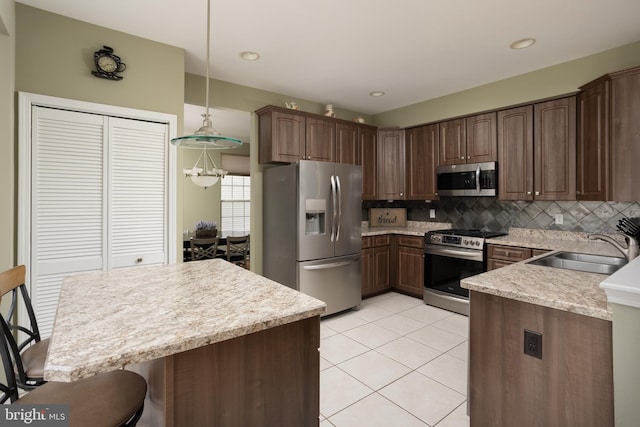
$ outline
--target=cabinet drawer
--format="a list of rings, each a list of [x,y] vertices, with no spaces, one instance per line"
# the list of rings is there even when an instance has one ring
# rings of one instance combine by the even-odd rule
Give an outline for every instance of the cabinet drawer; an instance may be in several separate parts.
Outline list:
[[[382,246],[386,246],[390,245],[390,235],[378,235],[376,236],[372,236],[373,240],[373,246],[376,247]]]
[[[536,249],[532,249],[532,256],[536,256],[545,254],[549,252],[550,252],[550,250]]]
[[[487,250],[487,254],[488,258],[491,258],[515,262],[524,260],[529,258],[533,255],[531,249],[518,247],[507,246],[489,245]]]
[[[361,245],[362,249],[370,248],[373,247],[373,241],[372,237],[366,236],[364,237],[362,237],[362,241]]]
[[[504,267],[508,265],[514,264],[512,263],[514,262],[509,261],[494,259],[487,259],[487,271],[489,271]]]
[[[419,248],[423,248],[424,242],[424,238],[417,236],[397,235],[397,245],[399,246]]]

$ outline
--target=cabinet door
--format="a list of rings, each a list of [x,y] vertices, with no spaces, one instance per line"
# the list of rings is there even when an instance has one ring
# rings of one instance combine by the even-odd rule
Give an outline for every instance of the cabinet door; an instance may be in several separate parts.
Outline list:
[[[358,136],[358,127],[354,125],[342,123],[336,123],[336,162],[341,163],[359,165],[361,164],[360,147]]]
[[[498,112],[498,134],[499,200],[533,200],[533,106],[529,105],[501,111]]]
[[[439,138],[440,142],[439,153],[439,165],[447,165],[462,164],[466,163],[466,131],[465,118],[443,122],[439,124]]]
[[[260,163],[279,162],[295,162],[304,158],[305,154],[305,118],[299,115],[277,111],[269,111],[260,115]]]
[[[336,131],[335,122],[327,120],[315,118],[306,118],[306,142],[305,157],[307,160],[335,162],[335,147]]]
[[[373,286],[372,292],[378,292],[391,288],[390,276],[391,246],[382,246],[373,248],[373,262],[374,266],[372,270],[373,275],[372,288]]]
[[[496,112],[481,114],[466,118],[466,162],[470,163],[489,162],[497,160]]]
[[[377,155],[377,165],[378,199],[385,200],[403,200],[405,197],[405,154],[404,131],[399,129],[392,130],[382,130],[378,132]]]
[[[364,237],[362,241],[363,248],[361,251],[361,288],[362,296],[366,296],[372,293],[373,289],[373,281],[374,255],[374,249],[370,247],[365,247],[365,240],[371,238]]]
[[[640,157],[640,67],[613,75],[611,85],[611,177],[612,199],[618,201],[640,201],[640,185],[638,185],[638,161]]]
[[[395,259],[395,281],[394,285],[397,289],[413,296],[422,298],[424,285],[424,237],[397,235],[395,240],[396,244]]]
[[[534,117],[534,196],[536,200],[576,200],[576,97],[569,97],[535,104]]]
[[[436,167],[438,159],[438,132],[439,128],[437,124],[409,129],[406,134],[406,143],[407,171],[406,176],[407,190],[406,199],[411,200],[430,200],[437,199],[436,190]]]
[[[609,113],[608,109],[609,101],[609,81],[607,80],[585,90],[578,97],[578,120],[576,189],[577,200],[597,200],[602,201],[609,200],[608,158],[609,148]]]
[[[362,169],[362,200],[377,200],[377,131],[374,129],[361,127],[359,130],[359,147]]]

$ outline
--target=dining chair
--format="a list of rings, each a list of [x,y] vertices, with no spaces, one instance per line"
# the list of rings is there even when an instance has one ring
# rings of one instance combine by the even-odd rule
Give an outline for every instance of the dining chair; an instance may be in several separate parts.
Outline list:
[[[208,238],[197,238],[193,237],[190,241],[191,253],[191,260],[193,261],[205,259],[212,259],[216,258],[218,247],[218,237]]]
[[[69,383],[57,382],[47,382],[19,397],[19,391],[13,366],[19,356],[12,330],[4,318],[0,317],[0,357],[4,370],[5,380],[0,379],[0,404],[12,403],[3,407],[5,412],[11,410],[11,406],[16,405],[16,411],[24,410],[25,405],[68,405],[69,427],[134,427],[142,415],[147,388],[147,384],[144,378],[136,373],[124,370],[116,370]]]
[[[249,235],[244,236],[228,236],[226,244],[225,258],[230,262],[248,269],[249,255]]]
[[[10,293],[12,297],[7,314],[0,313],[12,332],[16,336],[14,368],[18,387],[24,390],[31,390],[45,382],[43,378],[45,360],[49,345],[49,339],[41,340],[40,334],[36,318],[25,283],[26,269],[24,265],[19,265],[0,274],[0,300]],[[29,325],[21,325],[17,323],[17,308],[21,299],[29,319]]]

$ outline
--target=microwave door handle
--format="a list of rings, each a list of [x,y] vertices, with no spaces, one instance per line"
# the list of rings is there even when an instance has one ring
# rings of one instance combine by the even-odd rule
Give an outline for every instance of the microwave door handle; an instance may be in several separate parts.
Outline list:
[[[476,170],[476,188],[479,195],[481,191],[481,183],[480,179],[481,175],[481,171],[480,164],[478,164]]]
[[[341,185],[339,176],[335,176],[336,184],[338,206],[337,207],[337,223],[335,236],[335,240],[338,241],[340,237],[341,226],[342,214],[342,196]]]
[[[333,213],[331,228],[331,232],[330,241],[333,242],[335,237],[336,217],[337,213],[336,188],[335,176],[332,175],[330,179],[331,187],[331,194]]]

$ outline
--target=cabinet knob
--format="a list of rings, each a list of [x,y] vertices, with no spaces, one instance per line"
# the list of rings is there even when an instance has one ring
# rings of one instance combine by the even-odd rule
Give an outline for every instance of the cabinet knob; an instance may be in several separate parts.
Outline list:
[[[583,193],[581,191],[577,190],[576,193],[577,195],[581,195]]]
[[[540,195],[540,193],[541,192],[537,191],[535,193],[536,196]]]
[[[404,196],[404,193],[402,192],[398,194],[401,196]]]
[[[136,261],[137,263],[141,263],[143,260],[143,258],[141,257],[137,258]]]
[[[529,191],[528,190],[527,195],[531,195],[532,193],[533,192]]]
[[[465,160],[465,156],[461,156],[461,159],[464,160]]]

